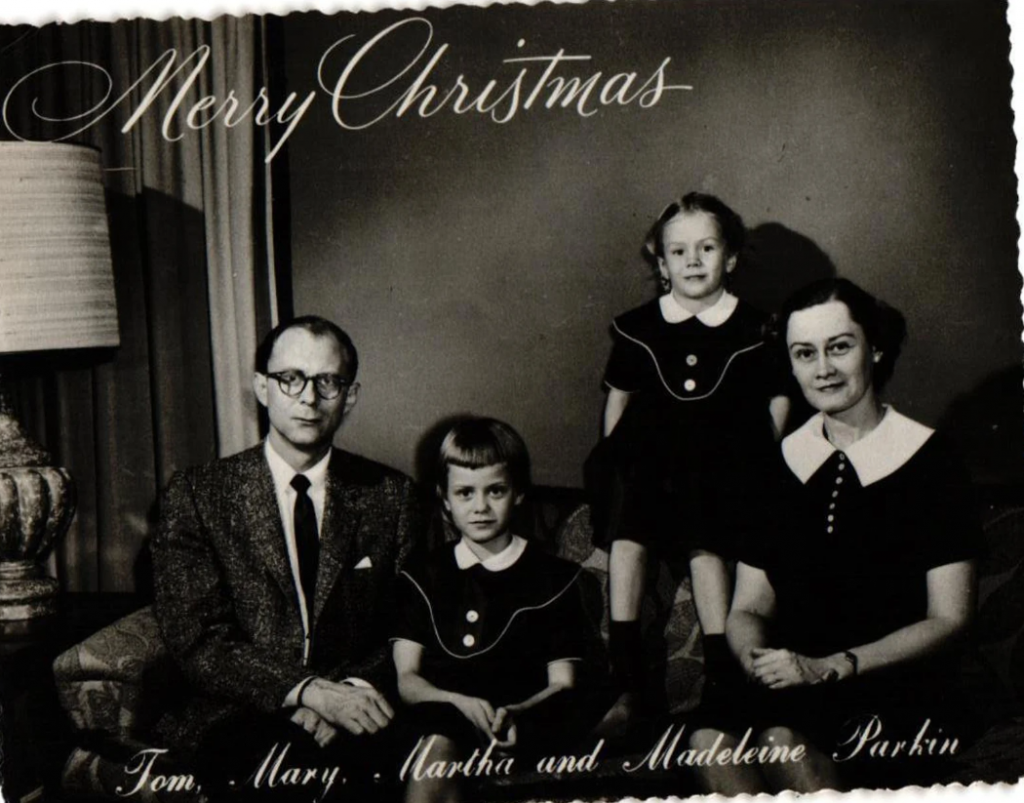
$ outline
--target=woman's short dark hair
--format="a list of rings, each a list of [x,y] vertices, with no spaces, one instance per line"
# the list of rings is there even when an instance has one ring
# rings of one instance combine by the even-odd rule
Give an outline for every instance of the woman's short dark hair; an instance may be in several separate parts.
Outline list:
[[[258,347],[255,354],[255,372],[262,374],[267,374],[270,359],[276,342],[284,332],[294,328],[301,328],[318,337],[327,336],[333,337],[343,351],[348,372],[347,380],[352,381],[356,378],[358,367],[358,353],[349,335],[331,321],[316,315],[306,315],[294,318],[279,324],[268,333]]]
[[[530,459],[524,440],[513,427],[499,420],[481,417],[468,417],[457,422],[450,428],[439,449],[437,468],[438,494],[443,497],[447,489],[448,469],[452,465],[472,469],[477,469],[500,464],[506,466],[512,486],[517,493],[525,493],[530,487]]]
[[[656,264],[656,258],[664,256],[663,232],[666,224],[680,213],[704,212],[714,217],[719,227],[726,250],[731,255],[739,254],[745,243],[746,229],[740,216],[726,204],[715,196],[697,192],[690,192],[666,207],[648,232],[643,251],[648,260]]]
[[[789,319],[797,311],[834,301],[845,304],[853,321],[860,325],[871,348],[881,354],[879,361],[873,365],[872,381],[876,391],[880,391],[891,377],[907,333],[906,320],[902,313],[864,290],[850,280],[842,278],[827,278],[810,284],[793,293],[784,303],[780,311],[771,318],[767,328],[767,339],[784,365],[790,365],[786,337]]]

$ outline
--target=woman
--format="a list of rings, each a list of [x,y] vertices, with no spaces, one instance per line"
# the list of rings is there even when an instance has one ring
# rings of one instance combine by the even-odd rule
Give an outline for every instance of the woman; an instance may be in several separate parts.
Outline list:
[[[975,604],[974,552],[978,542],[966,472],[937,434],[880,402],[878,394],[891,374],[906,330],[902,315],[845,279],[829,279],[804,288],[789,300],[778,317],[774,340],[784,349],[797,384],[817,414],[782,442],[785,467],[772,506],[777,523],[742,553],[726,636],[749,681],[720,731],[698,730],[690,741],[694,748],[736,746],[750,727],[747,745],[777,748],[773,762],[766,751],[754,762],[711,766],[700,773],[709,790],[725,793],[896,785],[927,780],[939,754],[949,755],[966,734],[954,714],[955,658],[949,649],[966,632]]]

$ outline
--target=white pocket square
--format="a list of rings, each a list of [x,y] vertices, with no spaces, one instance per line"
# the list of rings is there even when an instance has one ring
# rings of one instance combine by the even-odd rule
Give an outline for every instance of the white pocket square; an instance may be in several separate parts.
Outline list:
[[[357,570],[362,569],[367,569],[372,567],[372,563],[368,555],[359,561],[353,568]]]

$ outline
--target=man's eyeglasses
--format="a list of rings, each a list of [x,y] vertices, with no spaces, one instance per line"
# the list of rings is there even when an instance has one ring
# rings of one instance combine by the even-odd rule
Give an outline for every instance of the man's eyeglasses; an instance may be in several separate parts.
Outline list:
[[[276,380],[281,391],[286,395],[293,398],[301,396],[310,381],[314,383],[315,392],[321,399],[332,400],[336,398],[352,384],[338,374],[326,373],[309,376],[297,370],[285,371],[265,374],[268,378]]]

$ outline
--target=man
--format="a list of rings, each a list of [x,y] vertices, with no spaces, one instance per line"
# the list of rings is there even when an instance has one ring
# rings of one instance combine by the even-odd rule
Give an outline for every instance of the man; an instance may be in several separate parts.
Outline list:
[[[315,761],[330,764],[316,749],[332,743],[351,760],[354,754],[380,755],[379,748],[368,749],[389,727],[394,713],[385,695],[394,685],[386,638],[392,580],[413,549],[421,522],[412,481],[396,471],[332,447],[333,437],[358,399],[357,353],[348,335],[328,320],[308,315],[281,325],[269,333],[257,351],[253,390],[269,417],[269,437],[256,448],[174,475],[165,494],[159,531],[154,540],[155,612],[169,650],[183,670],[189,686],[186,704],[159,727],[177,750],[195,754],[196,767],[216,776],[209,784],[237,790],[275,788],[269,772],[286,744],[290,749],[278,769]]]

